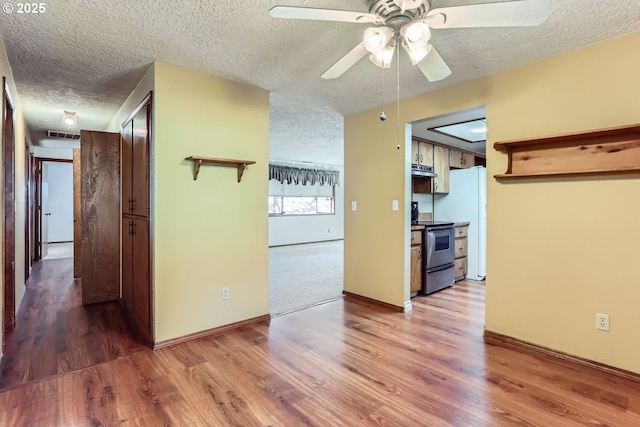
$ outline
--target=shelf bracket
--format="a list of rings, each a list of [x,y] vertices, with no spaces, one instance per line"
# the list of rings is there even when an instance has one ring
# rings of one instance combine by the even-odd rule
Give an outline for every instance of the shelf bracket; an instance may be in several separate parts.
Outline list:
[[[243,175],[246,164],[242,163],[238,163],[240,164],[237,164],[237,182],[240,183],[241,181],[242,175]]]
[[[196,180],[198,176],[201,164],[202,164],[202,160],[198,159],[199,160],[194,159],[193,162],[193,179]]]

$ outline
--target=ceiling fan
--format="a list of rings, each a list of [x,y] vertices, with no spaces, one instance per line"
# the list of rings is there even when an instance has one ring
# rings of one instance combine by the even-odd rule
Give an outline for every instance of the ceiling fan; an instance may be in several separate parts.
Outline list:
[[[273,18],[332,21],[372,24],[364,33],[363,41],[320,76],[325,79],[336,79],[369,53],[372,63],[382,68],[389,68],[397,44],[401,44],[409,56],[413,64],[418,66],[427,79],[432,82],[442,80],[451,74],[451,70],[437,51],[429,42],[432,29],[516,26],[534,26],[543,23],[551,12],[551,0],[517,0],[431,9],[431,0],[363,0],[369,5],[369,13],[363,12],[329,9],[288,6],[274,6],[268,11]]]

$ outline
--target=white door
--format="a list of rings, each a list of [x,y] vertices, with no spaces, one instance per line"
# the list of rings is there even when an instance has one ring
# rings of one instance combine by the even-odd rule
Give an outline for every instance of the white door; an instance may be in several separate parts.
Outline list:
[[[48,166],[48,211],[45,212],[52,214],[48,218],[48,236],[42,236],[50,243],[73,242],[73,163],[69,162],[52,162],[45,162]]]

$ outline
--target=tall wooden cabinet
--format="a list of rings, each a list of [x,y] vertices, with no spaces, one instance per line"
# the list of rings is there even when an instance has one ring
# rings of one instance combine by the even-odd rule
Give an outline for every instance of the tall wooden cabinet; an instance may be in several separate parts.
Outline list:
[[[122,170],[122,220],[121,224],[122,236],[122,286],[121,301],[140,335],[150,346],[153,342],[153,327],[150,261],[150,174],[151,94],[149,94],[123,126],[121,133],[122,156],[121,160]]]

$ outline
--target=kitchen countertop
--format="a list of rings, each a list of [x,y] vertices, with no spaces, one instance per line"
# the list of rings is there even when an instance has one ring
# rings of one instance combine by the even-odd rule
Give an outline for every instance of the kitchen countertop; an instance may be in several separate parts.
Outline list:
[[[454,225],[454,227],[456,227],[469,226],[470,222],[455,222]]]
[[[416,224],[412,224],[411,227],[411,231],[419,231],[424,229],[427,225],[431,225],[434,221],[418,221],[418,223]],[[456,227],[469,226],[470,222],[454,222],[453,224],[455,228]],[[448,222],[446,221],[436,221],[437,222],[439,223],[444,222]]]

